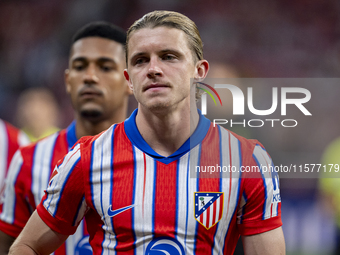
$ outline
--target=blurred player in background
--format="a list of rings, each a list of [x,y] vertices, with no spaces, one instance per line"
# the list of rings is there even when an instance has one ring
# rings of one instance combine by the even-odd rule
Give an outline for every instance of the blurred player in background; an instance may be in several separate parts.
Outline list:
[[[7,254],[9,247],[21,231],[41,199],[48,184],[53,170],[59,160],[68,152],[78,139],[84,136],[95,135],[110,127],[114,123],[122,122],[127,116],[128,95],[132,94],[126,83],[123,73],[125,67],[124,48],[126,37],[125,31],[109,23],[103,22],[93,22],[82,28],[74,35],[70,52],[69,67],[65,72],[66,91],[70,96],[75,112],[75,120],[68,128],[41,140],[36,143],[20,149],[13,158],[6,183],[4,206],[0,218],[0,246],[1,254]],[[76,234],[72,236],[57,250],[55,254],[92,254],[88,241],[87,229],[81,224]]]
[[[252,175],[230,172],[223,179],[220,173],[209,175],[200,172],[194,173],[196,178],[190,178],[189,165],[231,165],[238,169],[242,166],[256,166],[272,164],[270,157],[257,141],[248,140],[218,126],[214,127],[211,122],[199,113],[196,107],[196,85],[190,78],[200,81],[206,77],[210,65],[203,58],[203,45],[195,23],[180,13],[164,11],[156,11],[147,14],[129,28],[127,38],[127,67],[124,74],[138,102],[138,108],[125,122],[113,126],[98,136],[81,139],[58,166],[43,199],[11,249],[9,254],[49,254],[69,236],[73,234],[82,218],[86,218],[94,254],[197,254],[233,254],[238,238],[242,235],[246,254],[276,255],[285,254],[285,246],[281,225],[279,188],[276,176],[263,176],[258,171]]]
[[[336,255],[340,254],[340,180],[339,176],[340,154],[340,137],[330,143],[325,150],[322,156],[321,161],[322,165],[326,166],[325,171],[320,171],[319,182],[319,188],[322,195],[323,200],[322,201],[325,206],[325,209],[330,211],[334,215],[334,219],[336,226],[336,244],[335,249],[333,254]]]
[[[58,122],[60,118],[59,108],[55,98],[53,94],[48,89],[41,87],[27,89],[21,93],[17,105],[17,112],[16,116],[19,127],[26,133],[32,143],[40,139],[59,131],[59,124]]]
[[[25,145],[29,143],[27,136],[20,130],[16,128],[7,122],[0,119],[0,211],[2,207],[3,184],[4,186],[5,177],[6,177],[10,162],[14,154],[19,147]]]

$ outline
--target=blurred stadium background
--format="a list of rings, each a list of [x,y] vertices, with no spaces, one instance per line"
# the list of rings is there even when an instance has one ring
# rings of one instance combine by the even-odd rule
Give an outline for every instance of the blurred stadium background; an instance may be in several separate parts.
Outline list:
[[[17,108],[18,97],[26,88],[43,87],[50,89],[56,97],[61,114],[59,127],[64,128],[69,124],[73,117],[71,105],[64,88],[64,71],[67,66],[69,49],[72,34],[81,26],[91,21],[104,20],[112,22],[126,29],[137,19],[147,12],[154,10],[172,10],[182,12],[197,23],[204,43],[205,58],[212,62],[221,62],[233,67],[241,78],[338,78],[340,73],[340,1],[334,0],[261,0],[257,1],[237,0],[172,0],[127,0],[123,1],[111,0],[0,0],[0,117],[19,127]],[[306,179],[281,179],[281,186],[283,225],[287,247],[287,254],[302,255],[331,254],[336,244],[336,228],[332,219],[333,213],[327,206],[318,189],[318,178]],[[299,162],[303,159],[307,163],[318,163],[327,144],[340,135],[340,124],[339,107],[340,86],[325,87],[321,86],[313,88],[312,96],[328,92],[324,100],[316,100],[312,107],[314,116],[319,116],[318,125],[311,125],[305,128],[287,132],[273,132],[269,135],[262,132],[254,132],[254,136],[264,144],[276,163]],[[130,113],[137,105],[132,99],[130,105]]]

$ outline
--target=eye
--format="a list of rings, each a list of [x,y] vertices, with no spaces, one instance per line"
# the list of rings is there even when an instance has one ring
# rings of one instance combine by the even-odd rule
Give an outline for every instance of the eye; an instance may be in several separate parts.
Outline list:
[[[135,65],[137,65],[145,63],[147,61],[146,58],[137,58],[134,62]]]
[[[167,54],[161,57],[163,58],[161,59],[166,60],[172,60],[176,59],[176,56],[175,56],[171,54]]]
[[[73,68],[74,69],[77,71],[81,71],[85,69],[86,65],[84,63],[78,62],[79,63],[74,63]]]
[[[109,65],[105,65],[101,66],[101,69],[105,72],[109,72],[113,70],[113,67]]]

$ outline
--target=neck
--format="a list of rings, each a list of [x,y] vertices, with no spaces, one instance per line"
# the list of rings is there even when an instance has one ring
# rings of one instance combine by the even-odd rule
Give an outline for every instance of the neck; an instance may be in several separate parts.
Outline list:
[[[87,119],[81,116],[79,115],[81,114],[76,114],[76,133],[77,139],[79,139],[84,136],[93,136],[98,134],[107,129],[112,125],[116,123],[119,123],[125,120],[126,116],[126,111],[120,111],[117,113],[111,115],[114,115],[110,118],[106,118],[102,120],[96,121]]]
[[[144,139],[154,151],[163,156],[168,157],[181,147],[192,134],[198,125],[199,117],[196,107],[191,112],[189,107],[182,111],[175,111],[164,114],[156,114],[149,111],[139,105],[136,121],[137,128]]]

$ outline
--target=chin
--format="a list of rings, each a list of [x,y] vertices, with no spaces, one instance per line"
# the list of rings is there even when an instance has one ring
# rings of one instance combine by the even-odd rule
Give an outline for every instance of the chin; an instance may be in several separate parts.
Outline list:
[[[102,118],[103,114],[103,112],[97,109],[83,109],[85,110],[81,110],[80,113],[83,118],[94,121],[99,120]]]

